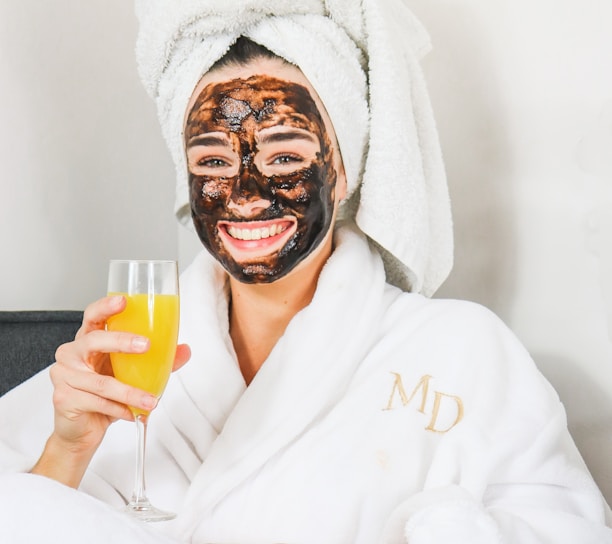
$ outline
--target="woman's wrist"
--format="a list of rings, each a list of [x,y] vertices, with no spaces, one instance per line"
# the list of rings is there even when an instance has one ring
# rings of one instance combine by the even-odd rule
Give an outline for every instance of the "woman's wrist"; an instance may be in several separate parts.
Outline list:
[[[31,469],[30,473],[48,477],[70,487],[77,489],[96,449],[84,448],[80,445],[67,442],[60,437],[53,433],[47,441],[42,454],[35,466]]]

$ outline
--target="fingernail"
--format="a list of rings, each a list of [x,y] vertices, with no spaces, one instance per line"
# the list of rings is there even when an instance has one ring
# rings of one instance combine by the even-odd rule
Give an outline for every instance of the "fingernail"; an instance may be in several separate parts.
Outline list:
[[[147,410],[153,410],[156,406],[158,402],[158,401],[157,397],[150,395],[148,395],[143,397],[141,404],[141,408]]]
[[[121,295],[114,295],[116,296],[112,296],[110,300],[110,303],[112,307],[119,307],[121,304],[123,300],[123,296]]]
[[[132,338],[131,342],[131,346],[134,351],[142,352],[147,350],[149,345],[149,340],[145,337],[137,336]]]

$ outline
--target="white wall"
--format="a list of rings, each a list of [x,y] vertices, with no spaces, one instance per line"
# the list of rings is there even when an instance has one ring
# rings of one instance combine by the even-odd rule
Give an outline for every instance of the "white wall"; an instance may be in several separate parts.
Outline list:
[[[612,3],[603,0],[407,0],[432,34],[434,49],[424,61],[448,170],[456,224],[456,267],[439,295],[473,299],[493,309],[512,327],[559,392],[568,409],[570,427],[596,479],[612,501],[612,161]],[[173,172],[156,124],[153,107],[136,78],[133,54],[135,23],[130,0],[83,2],[79,0],[0,0],[0,180],[3,196],[0,202],[0,309],[80,308],[104,292],[107,260],[114,256],[180,256],[184,266],[197,246],[192,235],[177,231],[172,219]]]
[[[612,502],[612,34],[612,4],[607,0],[408,0],[411,6],[430,31],[435,48],[423,62],[443,145],[453,203],[456,232],[456,263],[452,275],[437,295],[471,299],[490,307],[507,322],[529,349],[539,367],[557,389],[568,410],[570,428],[588,464],[608,498]]]
[[[0,187],[0,247],[3,254],[0,269],[0,309],[81,309],[89,302],[105,293],[109,258],[177,258],[177,233],[172,214],[173,172],[155,120],[153,106],[137,78],[133,51],[136,24],[131,1],[84,2],[80,0],[0,0]]]

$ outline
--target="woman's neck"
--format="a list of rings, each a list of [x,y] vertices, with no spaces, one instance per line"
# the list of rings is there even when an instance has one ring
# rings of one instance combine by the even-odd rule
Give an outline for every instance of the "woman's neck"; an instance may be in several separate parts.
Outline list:
[[[230,277],[231,304],[230,309],[230,333],[243,377],[248,386],[259,370],[294,316],[311,302],[315,292],[320,272],[331,252],[331,237],[327,238],[316,253],[311,256],[287,276],[268,284],[244,284]]]

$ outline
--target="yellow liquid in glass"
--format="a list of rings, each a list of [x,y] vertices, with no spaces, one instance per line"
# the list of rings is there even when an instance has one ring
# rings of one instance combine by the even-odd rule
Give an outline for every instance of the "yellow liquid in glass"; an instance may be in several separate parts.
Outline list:
[[[144,354],[111,353],[110,358],[115,377],[122,382],[144,390],[159,397],[164,390],[171,372],[176,350],[179,320],[179,295],[143,294],[129,295],[125,293],[108,293],[112,295],[123,295],[128,302],[124,311],[108,319],[107,330],[134,333],[149,338],[151,348]],[[131,408],[134,414],[147,414],[144,410]]]

